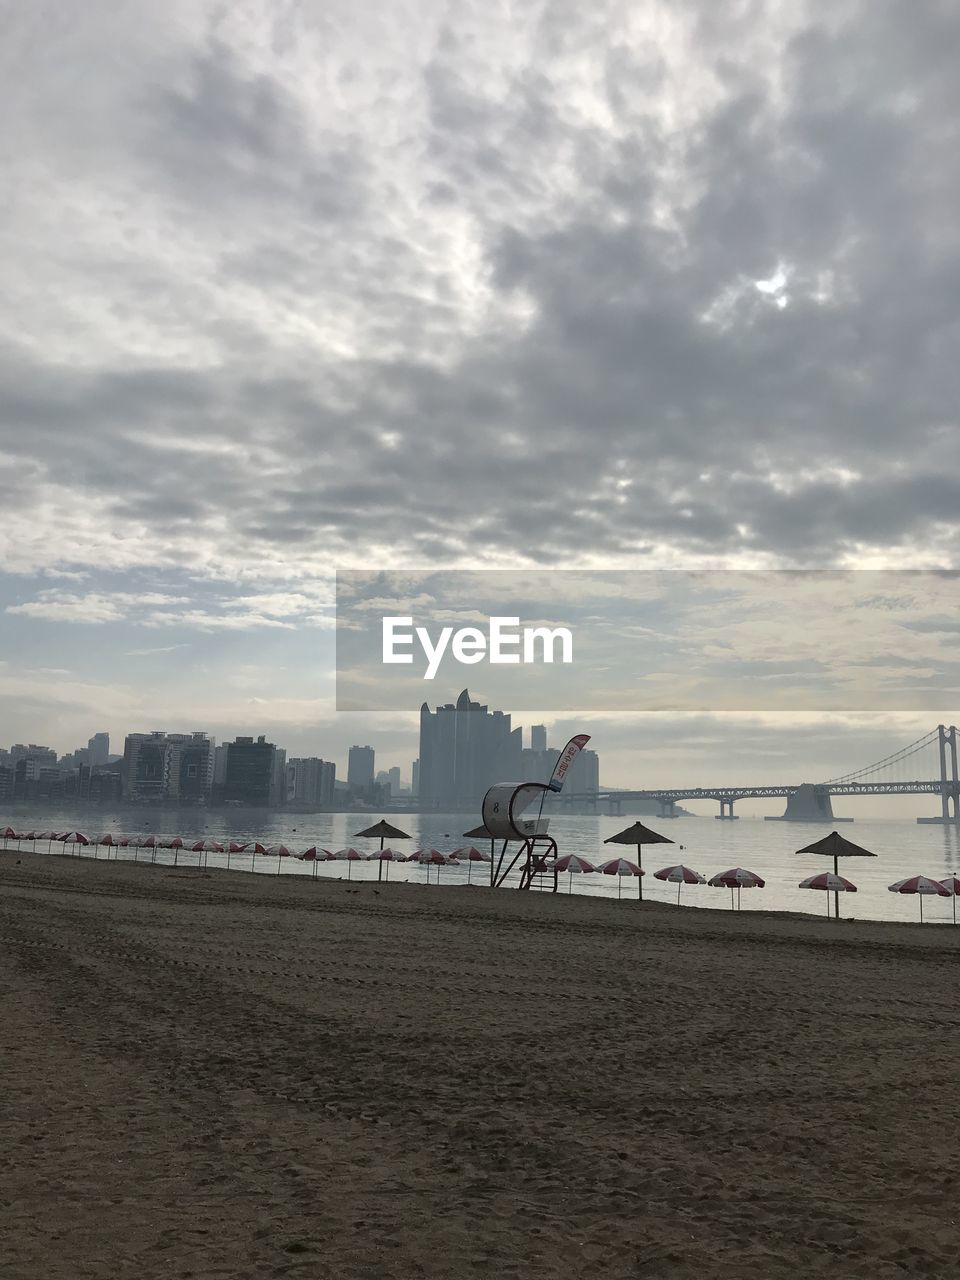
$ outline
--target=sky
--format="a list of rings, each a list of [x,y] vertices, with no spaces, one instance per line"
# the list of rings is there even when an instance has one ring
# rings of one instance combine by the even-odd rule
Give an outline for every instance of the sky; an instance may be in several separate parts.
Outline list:
[[[0,1],[0,159],[5,177],[0,242],[0,745],[29,739],[69,750],[98,730],[205,728],[219,737],[264,732],[295,752],[344,760],[350,742],[375,740],[383,764],[408,767],[417,745],[410,715],[335,712],[333,575],[337,569],[951,569],[960,567],[958,123],[960,12],[951,0],[906,6],[893,0],[534,2],[430,0],[376,7],[332,0]],[[942,707],[720,715],[707,707],[671,724],[678,770],[772,770],[771,749],[789,723],[796,772],[874,759],[959,711],[948,684]],[[632,785],[665,760],[656,720],[642,700],[590,719],[607,784]]]

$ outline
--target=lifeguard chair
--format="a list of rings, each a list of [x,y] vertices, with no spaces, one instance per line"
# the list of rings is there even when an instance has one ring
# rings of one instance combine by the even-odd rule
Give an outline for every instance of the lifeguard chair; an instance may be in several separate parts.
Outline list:
[[[558,880],[556,866],[558,844],[547,832],[547,821],[538,814],[536,819],[522,817],[523,812],[539,799],[541,812],[545,794],[555,790],[546,784],[529,782],[520,784],[494,784],[485,794],[482,807],[483,823],[492,836],[503,841],[503,847],[492,877],[493,887],[500,887],[517,864],[522,861],[518,888],[557,892]],[[507,863],[508,844],[520,841],[520,846]]]
[[[491,885],[498,888],[522,858],[519,889],[536,889],[556,893],[558,884],[556,865],[558,850],[557,842],[547,834],[547,821],[542,818],[543,802],[547,793],[559,795],[571,763],[590,739],[590,735],[578,734],[571,738],[559,755],[549,782],[504,783],[496,784],[488,789],[482,803],[483,824],[492,838],[504,840],[499,860],[495,867],[491,863]],[[524,812],[539,798],[537,819],[523,817]],[[520,841],[520,847],[506,866],[508,843]]]

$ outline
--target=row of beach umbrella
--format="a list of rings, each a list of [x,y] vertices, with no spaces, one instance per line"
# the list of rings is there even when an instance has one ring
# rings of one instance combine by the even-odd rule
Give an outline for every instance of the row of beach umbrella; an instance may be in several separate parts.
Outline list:
[[[474,863],[491,863],[494,849],[492,837],[490,854],[468,845],[446,854],[434,848],[421,849],[407,855],[385,844],[386,839],[410,839],[408,834],[382,820],[355,836],[380,839],[380,849],[367,855],[350,846],[333,852],[313,846],[297,854],[285,844],[266,845],[255,841],[222,843],[212,839],[185,840],[181,837],[131,836],[108,833],[92,838],[80,832],[29,831],[19,832],[8,826],[0,830],[5,848],[8,840],[48,843],[48,850],[55,841],[74,850],[86,846],[113,848],[134,847],[136,860],[141,849],[151,850],[154,862],[157,849],[173,850],[175,866],[181,851],[198,853],[198,864],[209,852],[226,853],[228,869],[232,856],[243,853],[277,858],[278,875],[285,857],[312,863],[314,877],[319,863],[326,861],[347,861],[349,879],[353,861],[378,861],[378,878],[389,877],[390,862],[416,862],[429,868],[447,866],[467,864],[469,884]],[[598,866],[580,855],[565,855],[549,865],[549,870],[567,874],[570,892],[573,874],[601,874],[618,877],[618,899],[621,898],[623,878],[636,877],[639,897],[642,901],[642,878],[646,873],[640,864],[642,844],[675,843],[638,822],[604,841],[637,846],[637,862],[617,857]],[[834,894],[835,918],[839,918],[839,893],[857,891],[857,885],[839,873],[839,857],[876,855],[835,832],[796,852],[832,856],[834,870],[810,876],[800,882],[799,888],[826,891],[829,916],[829,893]],[[754,872],[736,866],[709,879],[682,863],[653,872],[655,879],[677,885],[677,904],[684,884],[730,888],[732,906],[739,908],[742,888],[764,888],[765,880]],[[960,894],[960,878],[953,876],[940,880],[916,874],[889,885],[890,892],[918,896],[921,923],[923,919],[923,896],[953,897],[953,919],[956,924],[956,899]],[[474,837],[491,834],[482,826],[464,834]]]
[[[231,856],[243,853],[278,858],[278,872],[284,858],[293,858],[314,864],[314,875],[319,862],[343,860],[350,864],[357,861],[376,861],[383,865],[391,862],[415,862],[427,866],[461,865],[464,860],[471,866],[476,862],[490,862],[491,855],[470,846],[459,848],[447,855],[434,848],[418,850],[408,855],[386,846],[368,855],[352,847],[331,851],[313,846],[298,853],[283,843],[266,845],[256,841],[242,842],[231,841],[223,843],[210,839],[191,841],[178,836],[167,838],[106,833],[99,836],[89,836],[80,832],[31,831],[19,832],[8,826],[0,831],[5,847],[7,840],[16,840],[18,849],[23,841],[38,843],[46,841],[49,849],[55,841],[75,852],[84,847],[111,849],[134,848],[136,856],[141,849],[151,850],[155,862],[156,850],[173,850],[175,866],[181,852],[193,852],[199,854],[198,862],[205,861],[208,853],[226,853],[229,869]]]

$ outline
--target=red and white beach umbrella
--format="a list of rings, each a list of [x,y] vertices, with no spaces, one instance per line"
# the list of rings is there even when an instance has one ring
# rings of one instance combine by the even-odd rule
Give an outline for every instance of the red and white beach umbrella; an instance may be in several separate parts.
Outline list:
[[[956,924],[956,903],[957,895],[960,895],[960,878],[954,876],[950,876],[940,881],[941,885],[952,895],[953,899],[952,905],[953,909],[953,923]],[[38,839],[43,837],[38,835]]]
[[[472,865],[476,862],[481,862],[490,863],[492,860],[491,854],[480,850],[472,846],[455,849],[450,856],[454,858],[459,862],[466,859],[468,866],[468,884],[471,884],[472,872]]]
[[[389,864],[392,862],[403,862],[407,861],[407,857],[402,853],[389,847],[386,847],[372,853],[368,854],[366,860],[371,861],[376,861],[386,865],[386,879],[389,880]]]
[[[138,848],[142,847],[151,850],[151,862],[155,861],[156,849],[161,846],[158,839],[155,835],[143,836],[139,843]]]
[[[314,845],[295,856],[298,860],[306,862],[312,863],[312,877],[316,878],[317,866],[318,861],[326,860],[326,851],[320,851]]]
[[[18,843],[18,849],[22,835],[10,826],[6,826],[1,832],[5,848],[9,839],[16,839]],[[59,839],[61,837],[57,836],[55,838]]]
[[[75,848],[77,846],[85,846],[90,844],[90,839],[80,832],[74,831],[63,834],[59,838],[65,846],[68,844]]]
[[[622,888],[622,878],[632,876],[637,877],[639,886],[640,878],[646,873],[637,864],[623,858],[615,858],[603,864],[597,869],[600,873],[618,877],[618,900],[621,896]]]
[[[944,897],[951,896],[951,892],[944,884],[920,874],[912,877],[903,879],[889,886],[889,891],[901,894],[918,894],[920,918],[920,922],[923,923],[923,911],[922,907],[923,897],[929,895]]]
[[[755,873],[742,868],[737,867],[716,875],[708,881],[709,886],[729,888],[731,892],[731,907],[734,907],[734,888],[737,894],[736,907],[740,910],[740,892],[743,887],[750,888],[754,887],[761,888],[765,887],[765,880]]]
[[[231,861],[232,854],[240,853],[247,849],[249,843],[245,842],[229,841],[226,846],[227,860],[227,869],[230,869]]]
[[[345,860],[348,864],[348,881],[351,877],[352,869],[352,862],[365,861],[364,855],[359,851],[352,847],[348,847],[336,851],[334,855],[334,860]]]
[[[696,885],[706,883],[706,878],[699,873],[681,864],[674,866],[660,869],[654,873],[655,878],[667,882],[677,884],[677,904],[680,904],[680,895],[683,884],[691,884]]]
[[[139,850],[142,848],[147,837],[142,834],[138,834],[125,837],[127,846],[135,848],[135,861],[138,861]]]
[[[457,860],[434,848],[420,850],[411,855],[408,860],[418,862],[427,868],[427,880],[429,884],[429,867],[435,865],[438,869],[437,876],[439,881],[439,867],[447,865],[457,865]]]
[[[568,872],[568,892],[572,892],[572,874],[577,873],[595,873],[598,869],[594,864],[585,858],[573,854],[563,856],[556,861],[555,867],[556,873]]]
[[[831,872],[824,872],[807,878],[799,884],[799,888],[821,890],[837,893],[842,892],[857,892],[857,886],[837,873]],[[827,897],[827,914],[830,915],[830,906],[829,897]]]
[[[109,857],[109,848],[116,846],[119,842],[120,838],[111,833],[103,833],[92,842],[97,847],[104,847],[108,849],[108,859]],[[96,855],[96,848],[95,849],[95,857]]]
[[[426,865],[449,865],[449,856],[434,848],[419,850],[409,856],[409,860],[417,862]]]
[[[221,843],[209,838],[192,843],[190,847],[191,851],[196,852],[202,856],[203,865],[207,864],[207,854],[210,852],[225,852],[224,847]],[[201,864],[201,856],[198,856],[198,868]]]
[[[293,851],[283,844],[274,844],[266,847],[265,854],[278,858],[277,875],[281,873],[283,858],[294,856]]]
[[[178,864],[179,851],[186,848],[186,843],[180,836],[165,839],[160,841],[157,847],[163,849],[170,849],[174,850],[174,866]]]

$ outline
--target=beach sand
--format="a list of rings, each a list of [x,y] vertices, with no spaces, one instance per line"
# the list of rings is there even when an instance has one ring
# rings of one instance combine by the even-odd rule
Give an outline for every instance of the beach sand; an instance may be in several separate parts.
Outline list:
[[[105,1280],[269,1276],[321,1278],[598,1277],[757,1278],[951,1276],[960,1273],[960,1136],[954,1092],[960,1049],[960,928],[842,922],[467,888],[277,878],[12,853],[0,853],[0,1274],[7,1280]]]

